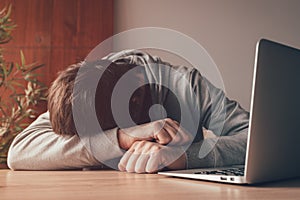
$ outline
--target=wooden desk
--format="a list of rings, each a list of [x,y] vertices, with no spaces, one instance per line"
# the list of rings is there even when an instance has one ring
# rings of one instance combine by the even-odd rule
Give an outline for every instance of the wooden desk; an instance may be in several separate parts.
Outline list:
[[[202,199],[206,200],[215,199],[268,199],[272,200],[293,199],[300,199],[300,179],[271,183],[255,186],[242,186],[190,180],[166,177],[155,174],[133,174],[114,171],[21,171],[0,170],[0,200],[11,199],[53,199],[57,200],[64,199],[70,200],[83,199],[117,199],[121,200],[126,199],[157,200],[174,199],[184,199],[188,200],[195,199]]]

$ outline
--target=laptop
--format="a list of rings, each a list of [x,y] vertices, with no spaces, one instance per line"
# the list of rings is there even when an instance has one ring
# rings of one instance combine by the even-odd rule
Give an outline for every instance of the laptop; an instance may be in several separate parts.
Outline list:
[[[253,184],[296,177],[300,177],[300,50],[289,46],[265,39],[261,39],[257,44],[256,51],[250,111],[249,128],[245,166],[232,166],[224,168],[195,169],[159,172],[159,174],[175,177],[187,178],[238,184]]]

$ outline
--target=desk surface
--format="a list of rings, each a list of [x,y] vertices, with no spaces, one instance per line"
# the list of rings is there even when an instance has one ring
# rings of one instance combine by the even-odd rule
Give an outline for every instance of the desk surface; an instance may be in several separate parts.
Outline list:
[[[108,170],[104,171],[18,171],[0,170],[0,200],[9,199],[67,199],[71,200],[82,199],[137,199],[147,200],[164,199],[202,199],[206,200],[215,199],[287,199],[300,199],[300,179],[296,179],[253,186],[242,186],[201,181],[173,178],[155,174],[134,174]]]

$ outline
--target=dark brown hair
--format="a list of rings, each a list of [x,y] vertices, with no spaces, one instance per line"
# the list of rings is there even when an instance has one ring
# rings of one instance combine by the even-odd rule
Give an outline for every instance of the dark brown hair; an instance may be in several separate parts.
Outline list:
[[[95,107],[98,121],[103,130],[110,129],[116,127],[110,107],[112,92],[115,85],[121,76],[135,65],[129,64],[117,64],[102,60],[91,62],[83,62],[69,66],[65,71],[61,71],[49,89],[48,100],[48,108],[50,115],[50,119],[53,130],[56,134],[65,135],[73,135],[77,134],[73,118],[72,107],[74,100],[77,96],[73,94],[73,92],[75,81],[83,81],[90,78],[89,76],[93,74],[93,70],[103,70],[103,73],[97,87],[95,99]],[[80,67],[85,67],[85,70],[80,70],[80,74],[78,74]],[[86,95],[90,99],[93,95]],[[77,74],[81,78],[76,79]],[[90,100],[86,98],[86,102],[90,102]]]
[[[60,72],[58,76],[54,81],[49,89],[48,94],[48,108],[50,115],[50,119],[52,127],[55,133],[62,135],[72,135],[76,134],[76,131],[73,119],[72,112],[72,95],[74,84],[75,79],[81,63],[77,63],[79,64],[74,64],[70,66],[65,70]]]

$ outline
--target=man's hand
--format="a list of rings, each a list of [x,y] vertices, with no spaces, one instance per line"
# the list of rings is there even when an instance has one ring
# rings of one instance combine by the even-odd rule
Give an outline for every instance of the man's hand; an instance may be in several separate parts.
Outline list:
[[[154,141],[160,144],[165,145],[170,143],[172,145],[184,145],[188,143],[193,139],[192,135],[181,127],[180,127],[179,123],[169,118],[159,120],[136,126],[128,128],[123,129],[119,129],[117,134],[118,136],[119,145],[122,149],[127,150],[132,146],[134,142],[139,141]]]
[[[130,148],[123,156],[120,161],[118,166],[120,171],[123,171],[139,173],[153,173],[158,171],[166,167],[171,170],[185,169],[186,165],[186,158],[184,152],[179,147],[171,146],[165,146],[154,142],[144,141],[136,141]]]

